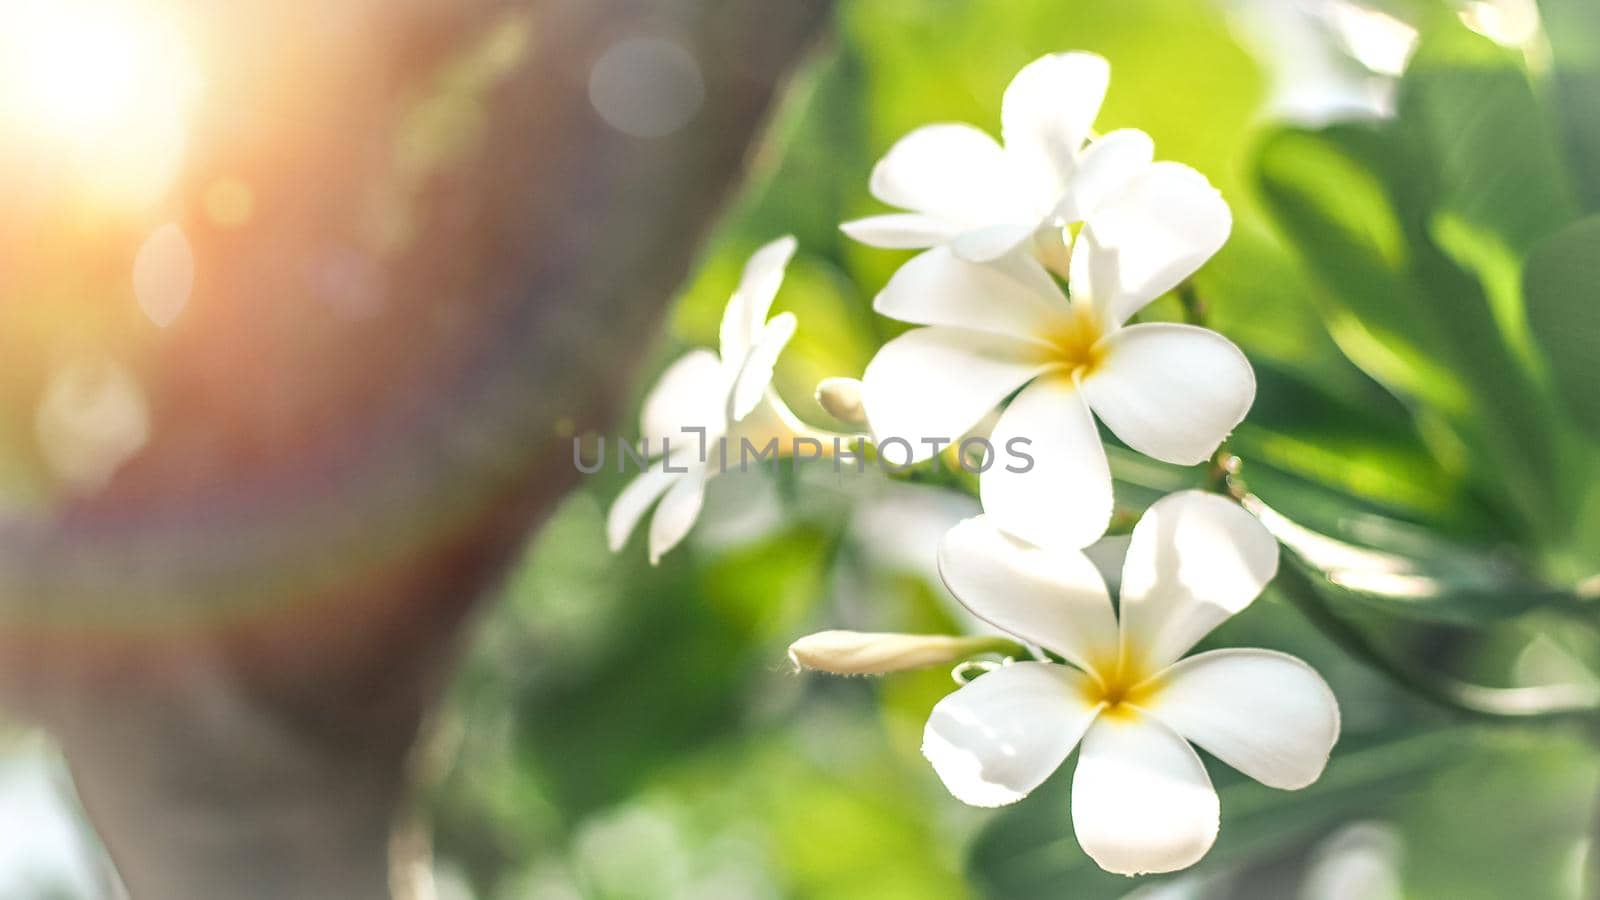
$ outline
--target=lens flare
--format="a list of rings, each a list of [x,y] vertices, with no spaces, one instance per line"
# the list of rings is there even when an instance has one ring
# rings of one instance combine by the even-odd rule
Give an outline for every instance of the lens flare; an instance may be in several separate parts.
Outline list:
[[[0,0],[0,130],[5,141],[25,147],[25,158],[64,174],[98,200],[130,208],[145,207],[162,196],[175,178],[182,161],[188,119],[199,90],[200,79],[184,34],[163,6],[131,0],[70,0],[44,3],[27,0]]]

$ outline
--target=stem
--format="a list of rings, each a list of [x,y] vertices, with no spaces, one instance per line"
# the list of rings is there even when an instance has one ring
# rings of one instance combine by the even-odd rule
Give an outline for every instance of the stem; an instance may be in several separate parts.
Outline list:
[[[1288,564],[1280,568],[1276,582],[1286,597],[1321,632],[1351,656],[1385,676],[1406,691],[1457,712],[1478,718],[1528,720],[1585,719],[1600,724],[1600,691],[1583,685],[1551,685],[1511,688],[1497,688],[1467,682],[1396,659],[1368,637],[1365,632],[1339,616],[1330,607],[1303,562],[1291,554]],[[1240,475],[1242,460],[1229,451],[1225,443],[1214,455],[1204,487],[1244,505],[1251,496]]]
[[[1441,673],[1408,664],[1390,656],[1358,628],[1337,616],[1325,603],[1314,581],[1307,574],[1298,559],[1279,571],[1278,584],[1283,593],[1311,623],[1353,657],[1361,661],[1415,695],[1463,714],[1481,718],[1529,720],[1542,719],[1600,719],[1600,692],[1582,685],[1549,685],[1513,688],[1496,688],[1461,681]]]
[[[1184,319],[1187,324],[1203,327],[1207,327],[1208,315],[1208,306],[1200,296],[1191,278],[1183,282],[1174,290],[1183,310]]]
[[[1600,795],[1596,796],[1590,825],[1589,842],[1590,851],[1585,854],[1587,861],[1585,876],[1588,891],[1586,895],[1591,897],[1600,896],[1600,853],[1596,853],[1593,849],[1600,840]]]

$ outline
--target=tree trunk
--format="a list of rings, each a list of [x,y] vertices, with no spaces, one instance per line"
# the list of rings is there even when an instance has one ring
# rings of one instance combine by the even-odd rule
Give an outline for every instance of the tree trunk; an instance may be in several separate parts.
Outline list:
[[[257,221],[242,235],[183,219],[200,266],[197,296],[159,343],[151,443],[98,495],[46,520],[0,523],[0,697],[48,726],[62,742],[86,807],[133,898],[364,898],[390,895],[390,838],[407,793],[407,758],[448,670],[465,617],[505,571],[520,543],[576,478],[567,434],[607,426],[714,216],[734,185],[779,83],[826,20],[827,0],[556,0],[520,5],[407,0],[403,3],[196,5],[219,36],[236,42],[240,75],[214,85],[235,127],[197,127],[184,194],[194,199],[215,171],[247,174],[261,199]],[[609,127],[589,102],[590,65],[619,38],[660,35],[688,49],[703,79],[704,103],[687,127],[665,138],[632,138]],[[430,150],[426,126],[438,118],[449,141]],[[450,58],[476,45],[471,66]]]

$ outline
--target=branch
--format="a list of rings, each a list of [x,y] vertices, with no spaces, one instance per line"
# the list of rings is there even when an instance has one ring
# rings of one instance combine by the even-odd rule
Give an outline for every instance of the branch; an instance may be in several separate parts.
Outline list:
[[[289,29],[295,72],[238,67],[212,118],[195,124],[194,168],[245,174],[265,201],[246,238],[184,221],[202,267],[203,290],[158,346],[151,443],[100,496],[47,518],[0,523],[0,697],[47,724],[63,742],[85,804],[134,897],[385,897],[388,843],[407,786],[406,757],[445,676],[462,623],[576,475],[563,434],[607,424],[715,216],[735,184],[777,87],[826,19],[827,0],[775,3],[554,0],[514,7],[504,3],[365,3],[354,12],[261,1],[207,6],[241,55],[256,54],[263,23]],[[587,78],[591,63],[619,37],[662,33],[698,60],[706,98],[691,127],[665,139],[634,139],[611,130],[590,107]],[[479,35],[484,21],[521,28],[526,52],[479,96],[460,98],[469,114],[451,133],[463,145],[419,164],[396,148],[428,97],[451,85],[441,28]]]

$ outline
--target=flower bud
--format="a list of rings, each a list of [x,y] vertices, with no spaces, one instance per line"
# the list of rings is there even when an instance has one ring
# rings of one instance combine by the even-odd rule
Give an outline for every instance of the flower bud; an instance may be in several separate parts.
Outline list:
[[[1071,245],[1074,237],[1068,229],[1055,226],[1046,226],[1034,234],[1033,249],[1035,258],[1051,272],[1062,278],[1067,278],[1070,270]]]
[[[1023,648],[1004,637],[990,636],[962,637],[889,633],[869,633],[835,630],[809,635],[794,642],[789,649],[790,660],[798,667],[845,675],[883,674],[955,663],[980,654],[992,652],[1020,654]]]
[[[862,400],[862,383],[859,379],[840,377],[833,377],[822,380],[817,387],[815,396],[818,403],[828,414],[841,421],[856,425],[865,425],[867,420]]]

